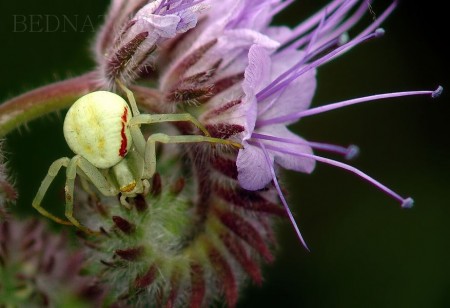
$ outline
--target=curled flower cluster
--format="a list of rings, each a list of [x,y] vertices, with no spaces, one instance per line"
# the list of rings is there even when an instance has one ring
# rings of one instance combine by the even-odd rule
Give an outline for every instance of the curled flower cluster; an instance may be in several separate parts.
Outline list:
[[[6,208],[6,204],[13,202],[17,199],[17,193],[12,184],[7,171],[7,167],[4,163],[3,152],[2,154],[1,142],[0,145],[0,223],[7,211]]]
[[[113,1],[106,23],[99,34],[94,50],[99,65],[100,87],[114,87],[115,79],[129,82],[138,78],[148,62],[150,56],[160,44],[167,40],[185,32],[197,25],[197,17],[204,8],[200,1],[191,1],[187,0],[177,1],[167,1],[163,0],[151,1],[134,0],[132,1]]]
[[[91,229],[100,230],[101,235],[86,238],[84,242],[91,248],[92,269],[109,286],[112,296],[121,303],[145,306],[206,306],[221,296],[231,308],[236,305],[240,288],[249,277],[256,285],[262,282],[260,263],[274,260],[272,249],[276,243],[273,228],[274,217],[288,217],[303,245],[307,247],[278,183],[278,171],[282,168],[311,174],[317,162],[329,164],[356,174],[397,200],[405,209],[413,205],[413,199],[403,197],[361,171],[349,165],[314,154],[313,150],[340,154],[349,160],[359,152],[355,145],[343,146],[308,141],[290,131],[288,126],[305,117],[360,103],[410,95],[439,96],[442,90],[401,92],[368,96],[310,108],[316,89],[316,72],[320,67],[358,45],[383,35],[385,30],[378,28],[396,6],[395,1],[369,26],[351,39],[347,33],[369,10],[368,1],[335,0],[304,22],[293,28],[271,25],[273,17],[291,4],[291,0],[155,0],[114,0],[93,49],[97,63],[96,70],[83,76],[34,91],[12,100],[1,107],[5,114],[0,121],[0,133],[20,124],[19,116],[29,119],[42,115],[42,105],[48,104],[47,112],[54,111],[56,99],[60,104],[57,108],[70,107],[72,97],[98,89],[116,92],[116,83],[124,84],[132,90],[142,111],[150,113],[191,113],[214,138],[227,139],[242,145],[241,150],[201,144],[179,145],[163,145],[158,148],[157,173],[151,180],[150,191],[129,200],[130,210],[121,205],[117,198],[101,196],[89,182],[76,188],[76,216]],[[176,122],[157,126],[157,130],[170,134],[193,135],[202,133],[191,124]],[[146,135],[152,134],[142,127]]]
[[[31,306],[36,307],[53,306],[86,305],[96,306],[103,302],[104,290],[98,285],[96,277],[83,276],[81,272],[84,260],[82,251],[75,251],[69,247],[67,237],[63,235],[55,235],[46,230],[44,224],[36,220],[21,222],[8,219],[0,223],[0,305],[5,306],[18,307]]]

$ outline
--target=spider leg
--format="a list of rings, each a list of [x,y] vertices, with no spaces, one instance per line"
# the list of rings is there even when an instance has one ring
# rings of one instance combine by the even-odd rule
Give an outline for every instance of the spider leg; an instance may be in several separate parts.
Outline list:
[[[62,167],[67,167],[71,159],[64,157],[53,162],[49,168],[48,172],[46,176],[42,182],[38,191],[32,203],[33,208],[35,208],[39,213],[48,218],[60,224],[67,225],[72,225],[71,221],[66,221],[53,215],[46,210],[40,205],[50,185],[53,181],[61,168]]]
[[[208,131],[195,117],[188,113],[178,114],[140,114],[137,105],[133,92],[126,87],[120,80],[116,79],[116,81],[119,86],[126,94],[131,107],[133,113],[133,117],[131,121],[132,124],[147,124],[165,122],[190,122],[203,132],[205,136],[211,137]]]
[[[130,129],[132,136],[133,142],[138,152],[143,157],[145,156],[146,148],[146,142],[144,137],[139,127],[140,125],[145,124],[149,124],[165,122],[190,122],[200,129],[204,133],[205,137],[211,137],[209,133],[205,127],[194,117],[190,114],[186,113],[184,114],[140,114],[134,117],[130,121]],[[216,138],[212,138],[216,141],[206,141],[214,144],[216,143],[227,144],[232,145],[238,148],[242,148],[241,144],[227,140]],[[207,140],[202,139],[203,142]],[[199,142],[197,141],[190,141],[193,142]]]
[[[98,197],[96,192],[91,188],[88,177],[86,176],[82,170],[81,169],[78,173],[80,181],[81,186],[84,191],[89,194],[90,198],[95,202],[98,202]]]
[[[133,116],[132,123],[137,125],[142,124],[147,124],[163,122],[190,122],[202,131],[204,135],[210,137],[208,130],[194,117],[190,113],[176,114],[153,114],[155,115],[147,114],[140,114],[137,105],[133,92],[126,87],[121,81],[117,79],[116,81],[119,86],[126,94],[132,110],[133,112]]]
[[[116,196],[119,192],[117,188],[110,184],[110,183],[100,171],[86,159],[78,155],[73,158],[77,158],[77,166],[80,170],[76,172],[79,174],[83,173],[92,184],[105,196]]]
[[[137,105],[133,92],[126,87],[119,79],[116,79],[116,81],[119,86],[125,93],[126,94],[132,110],[133,116],[136,116],[140,114]]]
[[[195,117],[188,113],[183,113],[181,114],[139,114],[132,118],[130,124],[133,125],[149,124],[165,122],[190,122],[203,132],[205,136],[210,137],[210,135],[208,131]]]
[[[242,145],[238,143],[223,139],[210,137],[206,136],[196,135],[192,135],[170,136],[162,133],[158,133],[150,136],[147,141],[144,158],[145,161],[144,168],[143,178],[146,179],[153,177],[156,169],[156,142],[165,143],[191,143],[208,142],[213,144],[218,143],[227,145],[231,145],[238,148],[242,148]]]
[[[94,234],[98,233],[82,225],[73,215],[73,200],[74,184],[77,173],[80,174],[80,170],[77,168],[81,169],[81,170],[100,192],[106,196],[113,196],[118,194],[117,190],[107,182],[105,178],[98,169],[81,156],[77,155],[70,161],[67,167],[66,181],[65,190],[66,198],[66,202],[65,215],[70,222],[75,226],[86,233],[90,234]]]

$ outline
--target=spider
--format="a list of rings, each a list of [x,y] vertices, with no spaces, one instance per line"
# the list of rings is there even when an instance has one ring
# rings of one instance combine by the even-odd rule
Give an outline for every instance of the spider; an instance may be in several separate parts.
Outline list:
[[[58,223],[66,225],[72,225],[89,234],[96,232],[82,225],[73,215],[73,196],[75,179],[78,174],[84,184],[90,182],[105,196],[120,196],[120,203],[129,209],[129,205],[126,199],[141,194],[147,195],[150,186],[149,181],[154,175],[156,167],[156,158],[155,147],[156,142],[165,143],[191,143],[206,142],[223,144],[241,148],[241,144],[228,140],[211,137],[207,130],[198,120],[188,113],[180,114],[140,114],[133,93],[119,81],[117,81],[120,88],[126,93],[131,109],[122,97],[114,93],[106,91],[98,91],[87,94],[76,101],[68,111],[64,121],[63,130],[65,139],[72,151],[76,154],[73,158],[63,157],[52,163],[32,203],[33,207],[44,216]],[[50,185],[62,167],[66,167],[65,200],[65,216],[67,220],[56,217],[40,205]],[[146,140],[140,129],[140,125],[167,122],[177,122],[180,121],[190,122],[202,131],[205,135],[187,135],[171,136],[160,133],[153,134]]]

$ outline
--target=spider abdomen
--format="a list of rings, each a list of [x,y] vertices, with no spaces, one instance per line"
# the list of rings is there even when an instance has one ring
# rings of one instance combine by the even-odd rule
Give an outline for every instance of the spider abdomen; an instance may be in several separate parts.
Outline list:
[[[67,142],[72,151],[77,154],[82,156],[96,167],[102,169],[111,167],[115,165],[124,158],[131,146],[132,142],[128,124],[131,117],[131,112],[126,101],[116,94],[105,91],[98,91],[87,94],[76,101],[69,110],[64,121],[64,135]]]

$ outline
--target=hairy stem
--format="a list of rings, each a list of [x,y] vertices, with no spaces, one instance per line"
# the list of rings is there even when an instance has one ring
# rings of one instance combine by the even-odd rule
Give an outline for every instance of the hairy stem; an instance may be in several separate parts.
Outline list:
[[[62,81],[46,86],[41,87],[26,93],[7,101],[0,105],[0,137],[3,137],[11,131],[23,124],[39,117],[68,107],[79,97],[92,91],[95,89],[95,80],[94,71],[81,76]]]

